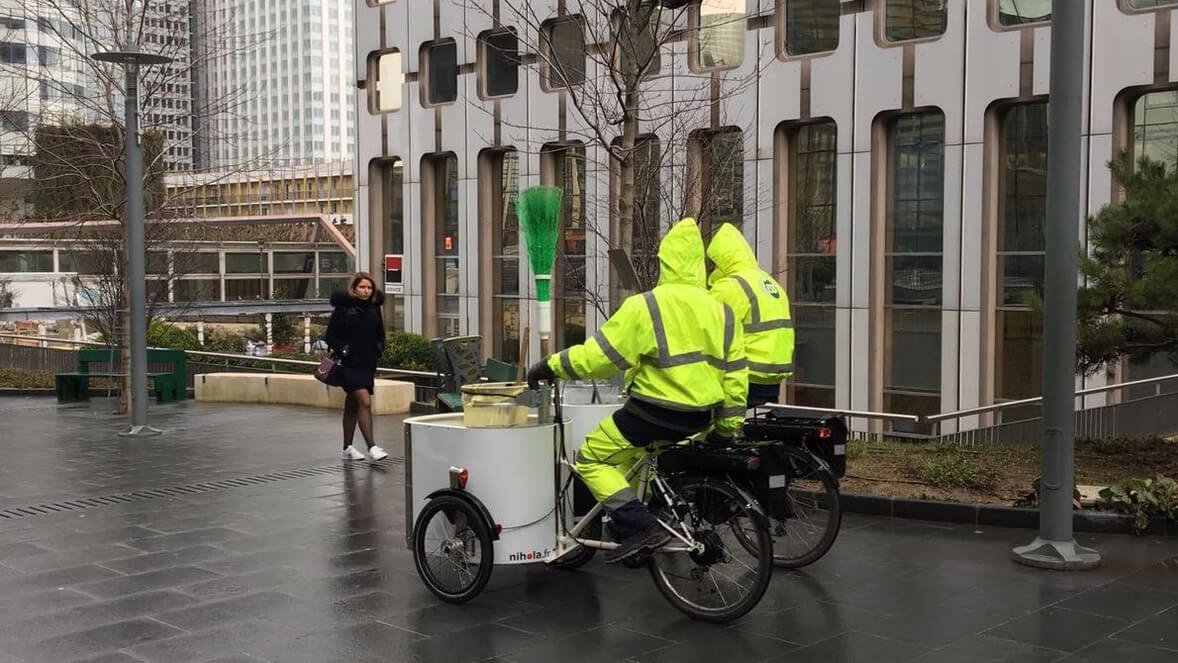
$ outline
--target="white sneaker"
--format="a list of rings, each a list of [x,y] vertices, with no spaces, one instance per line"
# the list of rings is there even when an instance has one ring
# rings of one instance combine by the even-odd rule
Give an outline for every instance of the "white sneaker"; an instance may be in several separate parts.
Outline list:
[[[388,457],[388,454],[379,446],[375,445],[369,448],[369,453],[373,461],[378,461]]]
[[[354,447],[355,446],[350,445],[342,451],[341,457],[346,460],[361,460],[365,459],[365,455]]]

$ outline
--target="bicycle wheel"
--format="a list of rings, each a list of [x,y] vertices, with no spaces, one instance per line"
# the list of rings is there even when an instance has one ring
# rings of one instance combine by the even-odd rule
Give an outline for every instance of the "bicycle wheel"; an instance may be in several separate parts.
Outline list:
[[[792,456],[792,474],[788,477],[786,515],[783,519],[774,518],[769,526],[773,542],[773,560],[776,565],[785,568],[799,568],[815,562],[828,552],[837,537],[841,523],[841,508],[837,485],[829,472],[811,458]]]
[[[655,509],[661,519],[676,528],[685,526],[695,540],[705,545],[701,552],[656,552],[651,555],[649,569],[656,585],[671,604],[694,619],[720,623],[730,622],[744,615],[758,603],[767,588],[772,572],[772,543],[763,517],[753,509],[753,501],[726,480],[714,477],[688,476],[672,481],[672,490],[687,508],[674,509],[661,505]]]
[[[451,603],[463,603],[473,598],[486,586],[492,570],[493,556],[491,533],[488,524],[476,508],[467,501],[454,495],[442,495],[430,501],[418,516],[413,531],[413,555],[418,574],[429,589],[442,600]]]

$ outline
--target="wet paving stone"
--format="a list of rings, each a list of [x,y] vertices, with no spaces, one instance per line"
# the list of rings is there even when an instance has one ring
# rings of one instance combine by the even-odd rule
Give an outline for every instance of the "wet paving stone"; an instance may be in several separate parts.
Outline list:
[[[339,413],[305,408],[188,403],[152,407],[153,422],[168,432],[152,441],[127,441],[114,435],[122,422],[92,406],[59,407],[50,399],[0,399],[0,506],[26,505],[223,481],[309,467],[308,475],[264,482],[234,481],[216,489],[0,522],[0,663],[89,660],[107,663],[397,661],[603,662],[938,661],[972,663],[1123,660],[1148,662],[1178,660],[1178,539],[1084,535],[1084,543],[1108,552],[1101,568],[1090,574],[1060,574],[1026,569],[1009,562],[1009,546],[1030,540],[1033,532],[925,523],[846,514],[842,534],[826,558],[800,571],[777,570],[763,603],[733,625],[690,621],[666,602],[646,572],[593,563],[573,572],[535,566],[497,568],[483,594],[461,606],[441,602],[419,581],[407,543],[403,465],[343,467],[338,459]],[[401,449],[401,417],[381,417],[376,426],[386,449]]]

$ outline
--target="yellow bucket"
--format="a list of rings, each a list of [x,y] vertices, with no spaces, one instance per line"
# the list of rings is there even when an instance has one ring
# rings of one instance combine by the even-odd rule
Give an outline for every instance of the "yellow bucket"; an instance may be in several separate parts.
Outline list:
[[[529,407],[516,404],[515,398],[527,389],[527,383],[501,382],[499,383],[482,383],[461,386],[463,409],[463,425],[470,428],[513,427],[527,425]]]

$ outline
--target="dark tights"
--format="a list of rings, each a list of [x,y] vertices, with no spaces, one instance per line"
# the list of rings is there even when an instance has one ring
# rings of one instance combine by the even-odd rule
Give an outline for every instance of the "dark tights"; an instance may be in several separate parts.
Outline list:
[[[343,421],[344,440],[342,445],[345,449],[353,444],[354,435],[357,424],[365,441],[369,447],[374,446],[372,426],[371,395],[365,388],[360,388],[347,394],[344,410]]]

